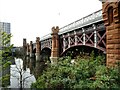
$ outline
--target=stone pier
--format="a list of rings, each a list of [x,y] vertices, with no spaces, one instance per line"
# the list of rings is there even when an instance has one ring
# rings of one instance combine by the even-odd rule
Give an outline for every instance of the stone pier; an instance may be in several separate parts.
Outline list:
[[[52,37],[52,48],[51,55],[50,60],[51,58],[51,63],[57,63],[57,61],[59,57],[59,38],[58,31],[59,33],[59,28],[58,25],[55,29],[55,27],[52,27],[52,35],[51,33]]]
[[[34,42],[30,41],[30,56],[31,58],[34,57],[33,48],[33,43]]]
[[[27,47],[27,43],[25,37],[23,40],[23,53],[26,57]]]
[[[27,43],[27,53],[26,51],[27,55],[28,57],[30,53],[29,47],[29,43]]]
[[[103,14],[102,12],[103,16],[104,24],[106,28],[106,37],[107,35],[106,40],[107,41],[106,44],[107,42],[106,46],[107,60],[106,62],[107,66],[114,66],[116,62],[120,61],[120,1],[118,0],[114,0],[114,2],[110,2],[106,1],[107,2],[102,2],[102,6]]]
[[[37,61],[40,60],[40,53],[41,49],[40,42],[40,38],[38,37],[36,37],[36,52],[35,56],[36,54],[36,59]]]

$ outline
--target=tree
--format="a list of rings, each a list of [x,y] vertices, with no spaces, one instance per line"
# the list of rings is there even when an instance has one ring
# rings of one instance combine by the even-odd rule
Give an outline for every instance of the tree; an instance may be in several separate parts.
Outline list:
[[[1,72],[0,81],[2,82],[1,85],[3,87],[7,87],[9,84],[8,80],[10,80],[9,68],[10,68],[11,61],[13,58],[11,55],[12,51],[11,53],[11,50],[13,46],[13,43],[12,45],[8,45],[10,42],[10,38],[13,36],[10,34],[8,34],[4,32],[3,33],[1,29],[0,32],[0,74]]]
[[[27,72],[23,70],[23,63],[22,59],[18,58],[16,62],[15,63],[15,67],[10,70],[13,72],[15,72],[10,75],[15,78],[19,81],[19,85],[20,89],[21,90],[24,88],[25,84],[26,84],[28,83],[24,83],[28,81],[26,80],[34,75],[28,75],[30,76],[25,75]]]

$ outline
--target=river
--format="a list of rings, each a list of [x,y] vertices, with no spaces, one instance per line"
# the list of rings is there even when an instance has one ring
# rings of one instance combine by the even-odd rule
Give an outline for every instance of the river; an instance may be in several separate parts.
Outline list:
[[[31,84],[36,81],[35,74],[34,76],[35,72],[35,64],[36,64],[34,59],[26,58],[23,59],[19,58],[15,58],[15,63],[10,66],[10,84],[9,88],[20,88],[20,86],[22,83],[22,88],[30,88]],[[21,80],[21,83],[20,82]]]

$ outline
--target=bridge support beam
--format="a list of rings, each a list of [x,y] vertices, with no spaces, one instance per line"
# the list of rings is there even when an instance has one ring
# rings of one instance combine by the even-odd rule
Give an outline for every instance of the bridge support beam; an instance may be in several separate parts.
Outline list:
[[[97,43],[97,31],[95,30],[94,33],[94,46],[96,49]],[[93,25],[93,29],[95,29],[96,29],[96,25],[94,23]]]
[[[112,66],[116,65],[115,63],[119,61],[120,61],[120,17],[119,19],[120,15],[120,10],[119,12],[120,8],[120,1],[116,0],[115,1],[117,2],[107,2],[107,1],[102,3],[102,7],[103,13],[102,12],[103,16],[104,24],[106,27],[106,37],[107,35],[106,39],[107,43],[106,41],[107,44],[106,46],[107,60],[107,66]]]
[[[77,35],[76,31],[74,31],[75,37],[75,45],[77,45],[78,40],[77,39]]]
[[[97,45],[97,33],[98,32],[94,31],[94,45],[95,49]]]
[[[30,53],[29,50],[30,52],[29,47],[29,43],[27,43],[27,55],[28,57]]]
[[[58,31],[59,33],[59,29],[58,25],[55,29],[55,27],[52,27],[52,35],[51,33],[52,37],[52,46],[51,57],[50,57],[52,65],[53,63],[57,63],[57,61],[59,57],[59,38]]]
[[[85,34],[85,30],[86,29],[82,28],[83,38],[83,45],[85,45],[85,40],[86,42],[85,37],[86,37]]]
[[[70,38],[71,40],[70,35],[68,32],[68,48],[70,48],[71,44],[70,45],[71,41]]]
[[[66,42],[64,34],[63,36],[63,53],[65,50],[66,44],[65,40]]]
[[[33,50],[33,44],[31,40],[30,43],[30,56],[31,58],[34,57]]]
[[[36,61],[40,60],[40,54],[41,50],[40,39],[39,37],[36,37],[36,55],[35,53],[36,57]]]

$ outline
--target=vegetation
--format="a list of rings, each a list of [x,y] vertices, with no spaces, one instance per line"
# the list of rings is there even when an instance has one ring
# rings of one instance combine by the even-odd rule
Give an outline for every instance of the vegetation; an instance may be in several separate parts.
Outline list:
[[[13,45],[8,46],[10,45],[8,45],[10,41],[11,36],[12,38],[11,34],[8,34],[4,32],[0,32],[1,38],[0,38],[2,42],[0,46],[3,48],[0,50],[0,73],[2,73],[2,76],[0,76],[0,80],[2,83],[2,87],[7,87],[9,85],[10,81],[9,82],[10,78],[10,74],[9,76],[10,71],[10,67],[11,61],[9,61],[13,59],[11,55],[12,54],[11,49],[13,46]]]
[[[23,48],[19,48],[21,49],[16,49],[14,55],[15,57],[20,58],[25,57],[24,51]]]
[[[69,57],[61,58],[59,59],[58,64],[54,65],[49,64],[47,69],[45,70],[44,71],[42,75],[40,76],[39,77],[36,82],[31,85],[32,88],[52,88],[57,89],[57,88],[61,89],[68,88],[84,88],[88,89],[93,88],[95,89],[106,88],[108,89],[117,88],[115,89],[120,88],[120,84],[119,83],[120,79],[119,78],[120,74],[118,70],[118,67],[114,67],[108,68],[105,66],[105,57],[103,56],[99,56],[95,57],[93,52],[90,57],[91,58],[86,59],[79,57],[76,58],[78,59],[74,59],[74,60]]]

